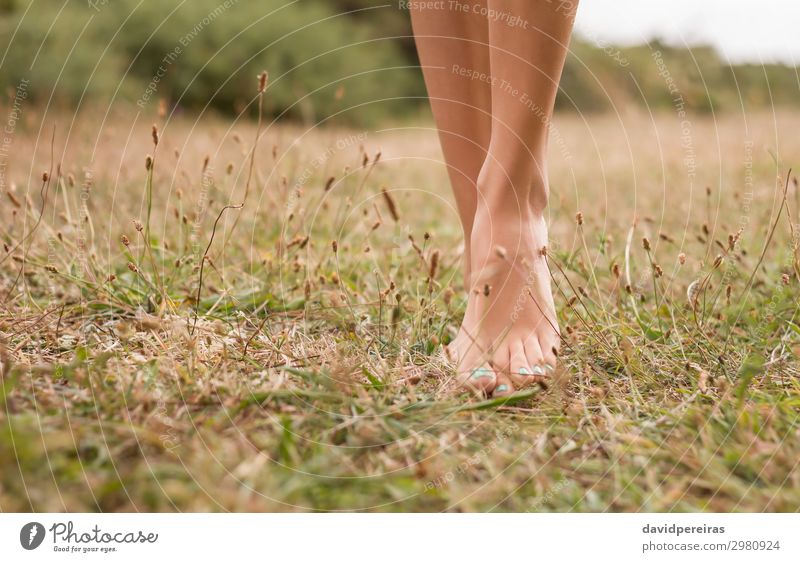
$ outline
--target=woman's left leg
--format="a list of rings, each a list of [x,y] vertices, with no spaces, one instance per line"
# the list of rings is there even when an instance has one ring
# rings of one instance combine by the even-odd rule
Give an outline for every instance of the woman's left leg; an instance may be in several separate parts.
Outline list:
[[[560,338],[557,325],[548,269],[543,250],[548,244],[544,214],[548,198],[548,185],[546,163],[548,134],[555,100],[572,30],[577,0],[488,0],[489,14],[490,60],[492,79],[492,128],[488,154],[478,178],[478,202],[472,231],[471,258],[472,286],[462,332],[473,343],[460,357],[459,377],[466,381],[476,371],[496,374],[495,395],[503,395],[534,381],[554,366]]]

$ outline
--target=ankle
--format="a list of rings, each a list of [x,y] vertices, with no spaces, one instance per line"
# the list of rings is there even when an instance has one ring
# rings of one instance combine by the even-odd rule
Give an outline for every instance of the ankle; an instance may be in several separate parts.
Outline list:
[[[506,252],[516,255],[531,252],[540,255],[542,248],[548,246],[548,229],[544,215],[529,204],[521,209],[509,205],[493,208],[487,205],[481,205],[477,210],[474,220],[470,246],[471,258],[471,270],[482,263],[492,262],[496,257],[504,258],[497,252]]]
[[[482,236],[489,232],[502,232],[510,234],[517,230],[524,231],[531,223],[540,219],[544,216],[542,212],[532,206],[529,198],[509,192],[504,200],[502,197],[484,199],[478,205],[473,223],[472,236],[473,241],[476,235]]]
[[[546,176],[538,169],[534,171],[528,170],[524,173],[510,174],[500,173],[492,167],[482,170],[477,183],[478,193],[477,212],[492,217],[505,217],[510,219],[517,218],[524,221],[542,217],[548,205],[549,191]]]

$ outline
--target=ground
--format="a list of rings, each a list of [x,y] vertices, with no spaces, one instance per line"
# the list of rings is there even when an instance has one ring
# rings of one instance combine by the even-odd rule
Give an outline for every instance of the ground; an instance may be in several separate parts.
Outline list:
[[[799,114],[777,113],[682,116],[675,114],[558,115],[551,130],[551,243],[548,254],[564,338],[558,371],[550,383],[505,399],[483,399],[452,393],[452,370],[438,350],[455,335],[464,307],[460,261],[463,243],[434,132],[428,122],[405,123],[370,131],[264,123],[253,153],[257,124],[206,116],[155,117],[128,113],[63,115],[30,111],[18,126],[5,176],[2,213],[0,447],[0,510],[151,511],[794,511],[800,508],[800,407],[797,226],[800,194],[787,174],[800,155]],[[158,122],[158,146],[149,127]]]

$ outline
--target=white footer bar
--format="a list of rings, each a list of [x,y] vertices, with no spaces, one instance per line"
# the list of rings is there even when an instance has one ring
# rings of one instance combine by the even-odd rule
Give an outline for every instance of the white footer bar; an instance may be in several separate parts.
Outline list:
[[[325,514],[0,514],[0,560],[108,560],[119,561],[166,560],[168,556],[182,556],[184,561],[251,555],[268,560],[374,561],[445,560],[492,562],[500,560],[554,560],[575,559],[624,561],[629,560],[800,560],[800,514],[692,514],[686,515],[634,514],[581,515],[577,514],[407,514],[403,515]]]

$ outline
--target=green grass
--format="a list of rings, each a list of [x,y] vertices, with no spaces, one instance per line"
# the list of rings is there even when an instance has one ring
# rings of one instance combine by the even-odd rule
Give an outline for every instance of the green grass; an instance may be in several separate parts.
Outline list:
[[[564,341],[559,371],[552,384],[503,400],[481,400],[451,393],[451,371],[437,351],[452,337],[463,312],[458,231],[441,167],[413,156],[437,156],[431,131],[372,132],[365,141],[326,153],[351,132],[322,129],[293,144],[302,131],[266,125],[249,199],[242,210],[222,208],[242,202],[251,151],[215,120],[192,132],[180,120],[163,127],[153,177],[148,178],[143,164],[150,132],[139,126],[125,155],[120,181],[112,147],[124,144],[127,135],[112,135],[87,199],[79,171],[90,159],[79,152],[46,182],[45,218],[34,228],[42,208],[38,184],[19,188],[3,205],[2,330],[2,391],[0,395],[0,507],[3,511],[32,510],[278,511],[311,510],[423,511],[796,511],[800,506],[798,263],[789,220],[797,222],[796,186],[790,181],[787,200],[775,176],[789,167],[771,160],[769,134],[753,150],[753,198],[745,211],[738,119],[694,121],[699,173],[690,192],[674,117],[666,114],[651,126],[643,116],[624,126],[637,136],[632,142],[605,116],[590,124],[599,141],[581,133],[586,123],[569,117],[557,120],[571,157],[553,148],[552,246],[549,254]],[[380,187],[388,185],[399,215],[394,221]],[[442,256],[436,279],[427,278],[434,250]],[[239,124],[240,139],[253,139],[253,125]],[[31,162],[33,148],[18,145],[18,157]],[[754,127],[769,130],[771,116],[761,116]],[[578,210],[585,218],[579,228],[573,218]],[[729,159],[716,167],[718,150]]]

